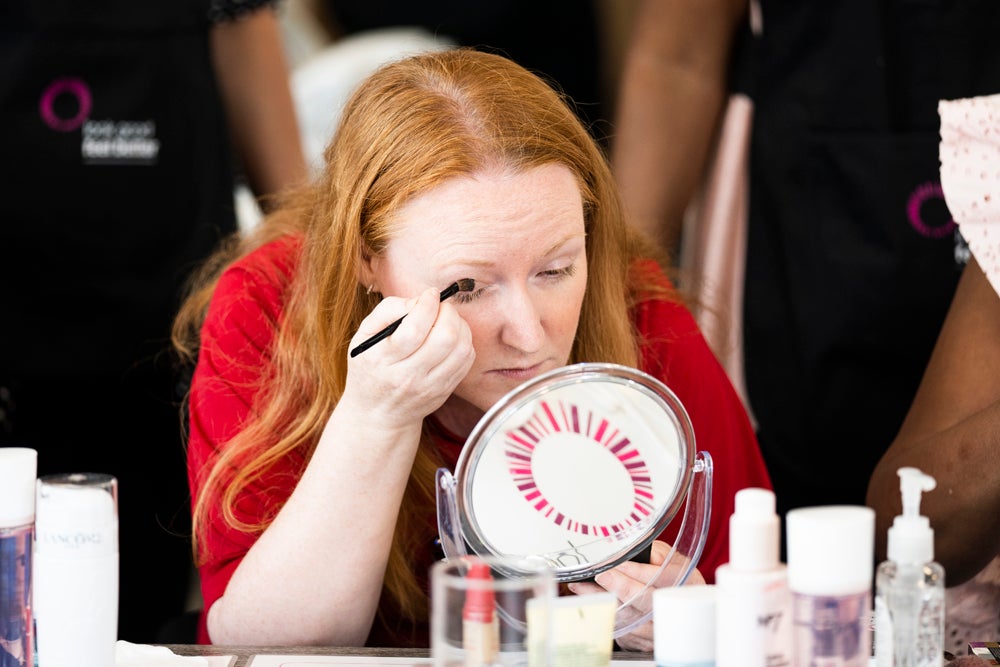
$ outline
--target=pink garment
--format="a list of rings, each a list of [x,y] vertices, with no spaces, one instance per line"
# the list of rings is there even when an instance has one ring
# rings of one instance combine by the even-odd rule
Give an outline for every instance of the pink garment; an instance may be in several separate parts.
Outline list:
[[[746,385],[743,361],[742,318],[749,188],[747,166],[753,111],[752,101],[745,95],[735,94],[730,97],[722,124],[718,145],[691,235],[687,236],[683,265],[695,277],[693,313],[709,345],[723,366],[754,423]]]
[[[961,655],[967,652],[969,642],[980,641],[996,641],[1000,634],[1000,558],[995,558],[972,579],[959,585],[946,589],[946,621],[944,649],[955,655]],[[947,585],[947,571],[944,577]]]
[[[976,259],[995,290],[1000,294],[1000,94],[997,95],[940,101],[938,108],[941,121],[941,140],[939,154],[941,164],[940,177],[946,203]]]

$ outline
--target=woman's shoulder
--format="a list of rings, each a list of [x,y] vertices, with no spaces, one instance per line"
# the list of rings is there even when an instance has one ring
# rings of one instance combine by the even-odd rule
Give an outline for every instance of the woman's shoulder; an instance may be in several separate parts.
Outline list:
[[[703,344],[704,340],[697,324],[682,295],[659,262],[645,257],[632,262],[629,268],[629,280],[632,296],[631,314],[644,356],[658,358],[672,351],[679,351],[678,344],[685,343]]]
[[[284,235],[263,243],[234,261],[227,271],[240,271],[262,276],[273,275],[281,275],[287,278],[291,276],[297,264],[302,245],[302,238],[297,235]]]
[[[662,266],[658,261],[650,258],[638,258],[629,265],[628,281],[630,293],[630,299],[633,311],[651,310],[660,313],[670,313],[683,314],[688,313],[687,305],[683,296]]]
[[[266,242],[251,250],[234,261],[222,272],[216,292],[225,292],[251,287],[271,287],[282,290],[288,286],[297,266],[301,250],[301,238],[297,236],[287,235]]]
[[[675,286],[660,263],[653,258],[645,257],[638,257],[632,261],[629,267],[629,281],[640,296],[646,291],[659,291],[665,289],[675,293]]]
[[[294,236],[283,236],[262,244],[236,260],[223,271],[214,291],[210,308],[210,319],[213,314],[231,316],[235,313],[243,317],[247,316],[246,310],[263,311],[270,321],[276,321],[280,314],[301,252],[301,238]]]

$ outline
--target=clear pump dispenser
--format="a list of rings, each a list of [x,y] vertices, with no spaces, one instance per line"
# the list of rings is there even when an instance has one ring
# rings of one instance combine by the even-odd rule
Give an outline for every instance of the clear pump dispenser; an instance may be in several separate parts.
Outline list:
[[[939,667],[942,662],[944,644],[945,580],[943,567],[933,560],[933,531],[927,517],[920,515],[921,494],[936,487],[935,479],[912,466],[898,469],[903,508],[902,514],[896,517],[888,532],[887,559],[876,570],[875,623],[875,653],[878,667]]]

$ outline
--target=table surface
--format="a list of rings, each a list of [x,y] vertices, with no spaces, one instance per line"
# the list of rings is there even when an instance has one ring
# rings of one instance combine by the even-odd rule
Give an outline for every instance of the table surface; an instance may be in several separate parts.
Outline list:
[[[177,655],[192,656],[229,655],[236,656],[234,667],[245,667],[251,658],[256,655],[312,655],[335,656],[341,655],[387,657],[429,657],[429,649],[359,648],[300,646],[291,647],[251,646],[184,645],[165,645]],[[654,658],[651,653],[620,651],[615,651],[612,659],[625,661],[638,660],[650,661]]]

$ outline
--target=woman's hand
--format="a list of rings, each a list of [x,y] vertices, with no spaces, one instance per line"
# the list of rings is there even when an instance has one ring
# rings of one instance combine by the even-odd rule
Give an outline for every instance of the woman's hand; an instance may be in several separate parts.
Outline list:
[[[649,564],[629,561],[597,575],[596,583],[578,582],[569,584],[568,588],[576,594],[596,593],[607,591],[614,593],[620,603],[628,602],[627,606],[618,611],[618,624],[629,623],[653,611],[652,594],[656,588],[671,586],[689,560],[681,554],[675,554],[670,564],[659,573],[660,568],[671,550],[671,546],[661,541],[653,541]],[[633,631],[616,639],[621,649],[653,652],[653,623],[651,619]],[[685,585],[704,585],[705,581],[699,570],[693,569]],[[652,587],[646,588],[648,581],[655,579]]]
[[[441,406],[469,371],[475,358],[470,329],[452,305],[441,301],[437,290],[429,288],[412,300],[388,296],[364,319],[350,345],[352,349],[396,320],[406,315],[398,327],[390,336],[349,360],[348,375],[343,398],[350,405],[364,406],[365,413],[375,413],[385,426],[403,426],[421,420]]]

